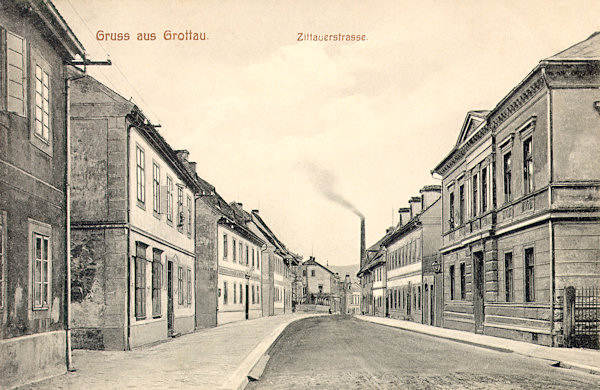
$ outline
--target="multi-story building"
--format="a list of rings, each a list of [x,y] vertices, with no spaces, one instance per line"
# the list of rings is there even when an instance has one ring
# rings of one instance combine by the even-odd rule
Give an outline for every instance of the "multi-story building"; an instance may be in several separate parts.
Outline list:
[[[194,177],[180,160],[187,160],[187,151],[174,151],[134,104],[91,77],[80,74],[72,84],[71,109],[72,176],[71,205],[72,241],[72,309],[74,346],[80,348],[125,350],[165,339],[172,335],[194,331],[195,308],[193,287],[195,278],[194,227],[194,194],[200,190]]]
[[[339,281],[339,276],[321,264],[311,255],[308,260],[299,265],[299,272],[302,278],[303,285],[302,290],[303,294],[302,303],[322,305],[329,306],[332,313],[339,310],[339,291],[338,287]]]
[[[393,228],[388,228],[385,235],[374,244],[365,250],[361,257],[361,267],[356,275],[360,280],[361,288],[362,292],[361,297],[361,313],[368,315],[386,316],[386,303],[384,299],[386,295],[385,290],[386,277],[385,272],[386,249],[381,244],[393,230]]]
[[[410,207],[399,209],[400,217],[399,222],[395,229],[389,233],[380,245],[386,247],[387,303],[387,313],[392,317],[425,323],[432,323],[431,319],[435,317],[435,301],[434,296],[431,292],[435,293],[435,275],[430,272],[424,275],[424,266],[431,263],[436,259],[440,241],[441,231],[441,207],[440,196],[441,188],[437,185],[429,185],[422,188],[420,197],[412,197],[409,201]],[[438,276],[438,289],[441,289],[441,280]]]
[[[350,290],[351,292],[350,299],[347,303],[347,314],[361,314],[361,297],[362,293],[360,284],[353,281],[350,284]]]
[[[228,211],[219,221],[217,229],[218,245],[218,311],[217,324],[222,324],[234,321],[256,318],[263,316],[261,290],[261,274],[264,263],[261,251],[265,242],[249,229],[252,218],[249,213],[244,211],[241,203],[230,203]]]
[[[600,120],[599,110],[600,64],[600,34],[596,33],[586,40],[542,61],[489,112],[476,110],[467,115],[455,146],[433,171],[442,176],[443,197],[443,241],[441,250],[444,276],[444,326],[550,345],[560,344],[562,335],[560,312],[564,287],[596,287],[600,284],[599,241],[600,158],[598,152]]]
[[[292,297],[293,285],[296,278],[295,267],[299,264],[300,256],[290,252],[271,230],[260,215],[258,210],[254,209],[251,214],[251,220],[249,226],[251,230],[265,241],[265,245],[262,249],[263,267],[262,272],[262,301],[263,315],[268,316],[292,312]]]
[[[68,355],[68,303],[65,298],[68,273],[67,229],[68,163],[67,120],[65,65],[78,57],[84,57],[84,49],[51,1],[3,1],[0,10],[0,281],[0,387],[5,388],[65,372]]]

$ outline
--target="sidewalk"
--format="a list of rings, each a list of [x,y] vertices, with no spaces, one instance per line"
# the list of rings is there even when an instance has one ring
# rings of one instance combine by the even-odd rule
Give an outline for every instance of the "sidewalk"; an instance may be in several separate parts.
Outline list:
[[[314,315],[312,314],[289,314],[236,322],[188,334],[161,344],[129,351],[92,351],[74,350],[73,354],[76,371],[19,388],[20,389],[120,389],[124,388],[145,389],[184,388],[215,389],[241,389],[248,383],[247,375],[281,333],[291,322]]]
[[[354,316],[361,320],[433,336],[486,348],[507,352],[512,352],[527,356],[548,360],[560,367],[577,369],[600,376],[600,351],[576,348],[554,348],[508,339],[437,327],[406,321],[393,319],[360,315]]]

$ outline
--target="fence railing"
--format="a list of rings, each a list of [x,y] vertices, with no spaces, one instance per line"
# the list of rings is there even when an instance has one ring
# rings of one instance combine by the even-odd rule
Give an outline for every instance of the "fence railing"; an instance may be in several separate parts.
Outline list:
[[[591,287],[575,288],[570,286],[563,289],[562,294],[562,325],[564,341],[564,346],[569,347],[577,347],[599,349],[600,345],[600,287]]]

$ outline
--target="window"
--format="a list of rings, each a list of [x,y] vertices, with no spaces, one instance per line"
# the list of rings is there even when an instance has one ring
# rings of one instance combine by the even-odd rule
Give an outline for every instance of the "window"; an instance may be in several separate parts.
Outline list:
[[[223,304],[226,305],[227,305],[228,301],[228,286],[226,281],[224,281],[223,284]]]
[[[155,163],[153,163],[153,184],[152,188],[153,196],[153,210],[156,216],[158,216],[160,212],[160,167]]]
[[[251,287],[251,300],[252,304],[255,304],[255,287],[253,284]]]
[[[240,242],[238,243],[239,257],[239,264],[243,264],[243,246],[242,242]]]
[[[232,240],[232,259],[234,263],[236,260],[236,240],[234,237]]]
[[[524,261],[525,263],[525,302],[531,302],[535,301],[534,275],[534,253],[533,248],[527,248],[524,255],[525,257]]]
[[[418,286],[418,308],[420,311],[421,307],[421,286]]]
[[[248,245],[245,245],[245,254],[246,264],[248,267],[249,263],[249,249]]]
[[[503,166],[504,188],[504,198],[505,202],[511,201],[511,196],[512,192],[511,185],[512,176],[511,169],[511,154],[510,152],[503,155]]]
[[[318,291],[321,295],[323,292],[323,286],[324,285],[320,284],[318,286]]]
[[[481,180],[481,209],[482,213],[486,211],[487,211],[487,204],[488,190],[487,167],[482,169]]]
[[[450,300],[454,300],[455,298],[455,288],[454,290],[455,282],[455,266],[453,265],[451,265],[449,269],[450,283]]]
[[[187,272],[187,304],[189,307],[192,303],[192,277],[191,270],[189,267],[186,272]]]
[[[187,233],[188,237],[191,237],[192,229],[192,214],[193,210],[191,198],[190,196],[187,196]]]
[[[44,71],[40,65],[36,65],[35,70],[35,134],[47,143],[49,142],[50,124],[49,93],[49,74],[45,71]]]
[[[238,303],[236,301],[237,294],[236,296],[237,290],[237,286],[234,282],[233,287],[233,304],[234,304]],[[240,296],[240,303],[242,303],[241,298]],[[241,288],[240,289],[241,291]]]
[[[524,190],[524,194],[530,194],[533,190],[533,167],[532,144],[532,138],[530,137],[523,142],[523,164]]]
[[[452,229],[454,228],[454,222],[455,210],[454,205],[455,201],[454,196],[454,192],[450,192],[449,197],[449,228]]]
[[[252,248],[252,267],[256,266],[255,265],[255,250],[256,249]]]
[[[478,213],[478,176],[474,175],[472,179],[472,216],[475,217]]]
[[[239,302],[242,303],[243,303],[243,292],[242,285],[240,282],[239,287]]]
[[[223,234],[223,259],[227,259],[228,253],[228,238],[227,234]]]
[[[26,42],[24,38],[10,32],[6,32],[6,63],[7,69],[6,73],[7,91],[7,110],[22,116],[26,116],[27,79],[26,75],[27,67]],[[37,98],[37,84],[36,86],[36,100]]]
[[[145,201],[145,157],[144,150],[138,146],[136,146],[136,182],[137,184],[136,189],[138,203],[139,202],[143,204]]]
[[[180,266],[178,266],[178,304],[183,306],[184,302],[184,283],[183,279],[184,277],[183,268]]]
[[[167,221],[172,222],[173,218],[173,181],[171,177],[167,176],[166,202],[167,208],[166,212],[167,216]]]
[[[260,251],[257,250],[256,255],[257,265],[257,269],[260,269]]]
[[[259,286],[257,286],[256,297],[256,303],[259,304],[260,302]]]
[[[512,252],[506,252],[505,255],[505,294],[506,302],[512,302],[514,299],[514,282],[513,265]]]
[[[178,230],[183,233],[183,228],[185,216],[183,208],[184,204],[183,203],[183,189],[184,188],[179,185],[177,187],[178,210],[178,215],[177,220]]]
[[[153,317],[161,317],[161,299],[162,277],[162,268],[161,257],[162,251],[157,249],[153,249],[152,274],[152,313]]]
[[[36,233],[33,234],[34,248],[34,261],[33,284],[33,309],[47,309],[49,306],[49,293],[50,295],[49,284],[50,278],[49,273],[51,269],[49,265],[50,263],[50,241],[48,236]]]
[[[145,244],[140,242],[136,242],[135,272],[135,315],[137,320],[145,319],[146,315],[146,274],[146,250],[148,246]]]
[[[304,268],[302,271],[302,276],[306,276],[307,274],[306,275],[306,271]]]
[[[460,266],[460,299],[465,301],[466,297],[466,274],[465,263],[461,263]]]
[[[461,225],[464,223],[465,203],[464,185],[459,186],[459,225]]]

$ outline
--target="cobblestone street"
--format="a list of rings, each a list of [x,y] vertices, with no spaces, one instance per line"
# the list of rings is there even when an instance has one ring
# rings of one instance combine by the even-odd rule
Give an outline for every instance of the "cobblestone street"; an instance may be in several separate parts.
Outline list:
[[[249,384],[248,389],[420,389],[582,389],[597,388],[600,384],[597,376],[559,368],[551,367],[548,361],[524,357],[513,353],[500,352],[467,345],[364,322],[352,318],[330,317],[321,317],[296,322],[290,325],[270,351],[270,360],[260,380]]]
[[[126,388],[145,389],[190,388],[212,389],[221,387],[259,344],[280,327],[300,316],[296,315],[282,315],[232,323],[183,336],[164,343],[127,352],[119,351],[74,351],[74,360],[77,371],[19,388],[20,389],[122,389]]]

